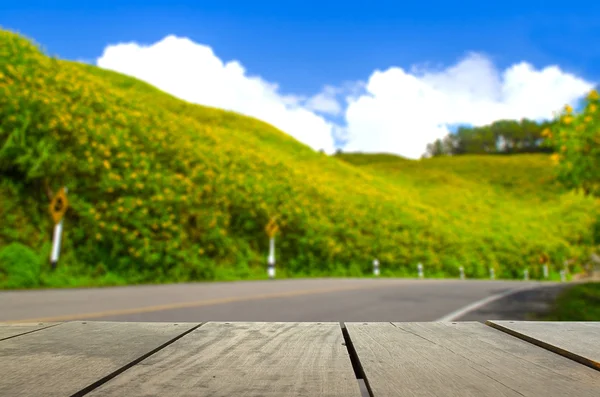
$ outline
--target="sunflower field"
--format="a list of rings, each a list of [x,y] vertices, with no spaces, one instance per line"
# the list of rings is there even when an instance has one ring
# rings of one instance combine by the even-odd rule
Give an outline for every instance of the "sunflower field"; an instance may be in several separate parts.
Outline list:
[[[527,266],[532,277],[540,277],[539,258],[545,254],[557,270],[565,259],[583,260],[595,243],[592,230],[599,209],[595,201],[556,185],[551,157],[543,155],[500,157],[471,156],[411,161],[394,156],[360,155],[325,156],[262,121],[230,112],[184,102],[136,79],[88,65],[47,57],[37,44],[13,32],[0,30],[0,288],[28,288],[266,278],[266,260],[269,242],[264,227],[276,216],[278,228],[276,252],[278,277],[341,276],[370,276],[373,257],[380,259],[382,276],[416,276],[416,263],[423,262],[427,276],[455,277],[462,265],[468,277],[486,277],[491,266],[499,277],[518,277]],[[65,216],[59,267],[51,269],[49,259],[54,224],[48,210],[50,197],[63,186],[68,188],[69,207]]]

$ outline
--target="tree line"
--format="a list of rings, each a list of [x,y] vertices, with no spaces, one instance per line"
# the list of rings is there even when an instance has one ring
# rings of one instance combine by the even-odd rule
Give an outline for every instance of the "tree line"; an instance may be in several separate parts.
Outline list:
[[[544,140],[542,133],[546,128],[550,128],[554,122],[550,121],[538,122],[527,119],[517,120],[502,120],[496,121],[491,124],[479,127],[460,126],[456,132],[427,145],[426,156],[431,157],[449,155],[476,154],[505,154],[528,153],[551,153],[553,149],[543,144]]]

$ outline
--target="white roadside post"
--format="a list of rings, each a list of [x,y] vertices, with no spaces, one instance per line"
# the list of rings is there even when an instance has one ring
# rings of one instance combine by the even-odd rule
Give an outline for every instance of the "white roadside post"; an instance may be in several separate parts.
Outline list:
[[[543,267],[543,276],[546,280],[549,276],[549,272],[548,265],[545,264]]]
[[[495,279],[495,272],[494,268],[490,267],[490,279],[493,280]]]
[[[268,266],[267,271],[269,279],[275,279],[275,235],[278,231],[278,227],[276,224],[274,219],[271,219],[267,225],[265,229],[269,238],[269,253],[267,261]]]
[[[50,212],[55,222],[51,255],[50,260],[52,269],[56,268],[60,253],[61,238],[63,227],[64,217],[68,204],[66,197],[67,189],[65,186],[63,190],[58,192],[52,200],[50,206]]]
[[[527,280],[525,281],[529,280],[529,272],[526,268],[524,271],[524,280]]]
[[[560,273],[561,282],[565,282],[566,280],[566,274],[564,270],[561,270]]]
[[[461,265],[459,268],[460,275],[460,279],[463,280],[465,279],[464,269]]]
[[[270,246],[268,260],[268,275],[270,279],[274,279],[275,277],[275,238],[271,236],[270,241]]]
[[[375,276],[379,276],[380,274],[379,262],[378,259],[374,259],[373,264],[373,272]]]
[[[423,279],[424,277],[423,270],[423,266],[420,262],[418,265],[418,275],[419,279]]]

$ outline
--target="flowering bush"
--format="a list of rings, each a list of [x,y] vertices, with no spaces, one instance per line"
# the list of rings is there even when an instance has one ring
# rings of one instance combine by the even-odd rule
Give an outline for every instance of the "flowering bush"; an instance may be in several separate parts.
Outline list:
[[[556,152],[551,156],[556,168],[558,179],[568,188],[581,190],[587,195],[600,196],[600,104],[599,93],[593,89],[587,96],[583,104],[583,110],[575,115],[571,106],[565,106],[564,110],[558,116],[553,128],[546,129],[543,133],[548,143]]]

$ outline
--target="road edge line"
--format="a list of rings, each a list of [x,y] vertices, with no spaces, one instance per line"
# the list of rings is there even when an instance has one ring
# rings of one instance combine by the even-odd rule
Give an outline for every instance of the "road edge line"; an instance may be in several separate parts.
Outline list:
[[[521,291],[539,288],[539,284],[534,286],[529,286],[511,289],[502,293],[497,294],[481,299],[461,308],[450,313],[434,321],[436,322],[449,322],[454,321],[470,312],[485,306],[486,305],[500,299]]]

